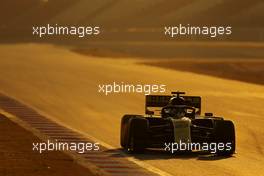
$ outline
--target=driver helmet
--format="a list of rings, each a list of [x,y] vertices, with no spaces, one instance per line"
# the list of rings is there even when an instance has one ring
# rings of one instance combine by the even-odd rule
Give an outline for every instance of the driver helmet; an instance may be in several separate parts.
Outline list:
[[[185,99],[182,97],[172,97],[170,100],[169,104],[172,105],[185,105]]]

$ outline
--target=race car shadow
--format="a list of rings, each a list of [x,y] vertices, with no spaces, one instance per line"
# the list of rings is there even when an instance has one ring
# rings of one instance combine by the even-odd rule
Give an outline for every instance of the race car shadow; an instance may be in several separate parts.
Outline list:
[[[207,161],[214,160],[220,160],[230,158],[230,156],[218,156],[213,154],[209,154],[204,152],[198,152],[200,151],[194,152],[190,152],[172,153],[174,154],[164,151],[165,150],[153,149],[147,149],[143,151],[145,152],[139,153],[131,153],[127,152],[120,148],[118,149],[106,150],[105,152],[111,155],[111,157],[132,157],[139,160],[154,160],[167,159],[165,160],[172,159],[181,159],[186,160],[190,159],[205,160],[209,160]]]
[[[201,155],[196,159],[200,160],[204,160],[208,161],[213,160],[211,161],[217,160],[221,160],[231,158],[236,156],[219,156],[211,154],[212,155]]]

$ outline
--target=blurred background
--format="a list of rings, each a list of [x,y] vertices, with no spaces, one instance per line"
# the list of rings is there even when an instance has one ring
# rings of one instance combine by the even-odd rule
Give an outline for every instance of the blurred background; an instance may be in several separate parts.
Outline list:
[[[58,24],[65,25],[99,25],[104,31],[102,38],[104,40],[139,40],[143,41],[148,40],[159,41],[164,38],[163,31],[163,27],[169,25],[188,24],[201,26],[222,25],[229,25],[233,27],[233,33],[232,37],[222,37],[215,40],[242,41],[257,41],[262,42],[264,39],[264,34],[263,30],[264,24],[263,18],[264,2],[261,0],[193,0],[139,0],[132,1],[128,0],[72,0],[12,0],[10,1],[1,1],[1,8],[0,16],[1,24],[1,34],[5,36],[4,38],[10,39],[10,35],[26,40],[31,36],[32,25]],[[184,37],[185,40],[197,40],[192,37],[188,38]],[[203,37],[199,40],[204,40],[209,39]],[[125,33],[133,33],[128,35]]]
[[[263,63],[260,59],[264,59],[264,2],[259,0],[151,0],[63,0],[12,0],[1,2],[0,11],[0,43],[49,43],[67,47],[71,50],[80,54],[104,57],[124,58],[129,57],[135,57],[143,59],[152,58],[162,58],[163,62],[158,61],[150,64],[153,66],[161,66],[167,68],[206,74],[260,84],[264,84],[264,69]],[[54,24],[69,26],[100,26],[101,31],[100,35],[81,38],[74,36],[45,36],[41,38],[32,35],[32,26],[46,26],[47,24],[56,25]],[[232,26],[232,35],[224,35],[213,38],[206,36],[187,36],[172,38],[164,35],[164,26],[178,26],[179,24],[197,26]],[[206,60],[207,63],[179,62],[181,59],[185,60],[201,59]],[[143,64],[150,62],[144,60]]]

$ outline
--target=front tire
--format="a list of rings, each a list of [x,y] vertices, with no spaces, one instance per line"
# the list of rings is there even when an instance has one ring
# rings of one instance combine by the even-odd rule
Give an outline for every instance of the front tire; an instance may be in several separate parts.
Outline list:
[[[230,156],[235,153],[236,146],[235,133],[235,129],[234,125],[232,121],[222,120],[216,120],[215,123],[215,129],[214,127],[215,133],[215,142],[218,144],[223,142],[226,147],[228,143],[229,144],[228,147],[223,150],[217,150],[217,155],[224,156]]]

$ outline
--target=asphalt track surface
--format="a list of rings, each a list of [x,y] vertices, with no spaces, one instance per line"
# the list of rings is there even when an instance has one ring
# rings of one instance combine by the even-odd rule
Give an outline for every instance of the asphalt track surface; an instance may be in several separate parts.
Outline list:
[[[32,107],[45,116],[59,123],[100,141],[106,146],[114,150],[120,148],[119,143],[120,120],[123,114],[129,113],[142,114],[144,110],[144,94],[113,94],[106,96],[98,92],[98,84],[106,84],[115,81],[136,84],[167,84],[167,94],[172,90],[183,90],[192,95],[201,95],[203,99],[202,109],[234,121],[236,127],[237,143],[237,153],[231,158],[202,157],[197,154],[183,155],[171,155],[161,152],[148,151],[144,154],[134,155],[127,157],[151,166],[169,175],[197,175],[203,174],[216,176],[221,175],[263,175],[264,153],[263,143],[264,139],[263,121],[263,114],[264,90],[263,86],[199,75],[192,73],[175,71],[135,64],[135,59],[117,60],[111,58],[103,59],[78,55],[65,49],[47,45],[31,45],[1,46],[0,75],[1,92],[22,102]]]

